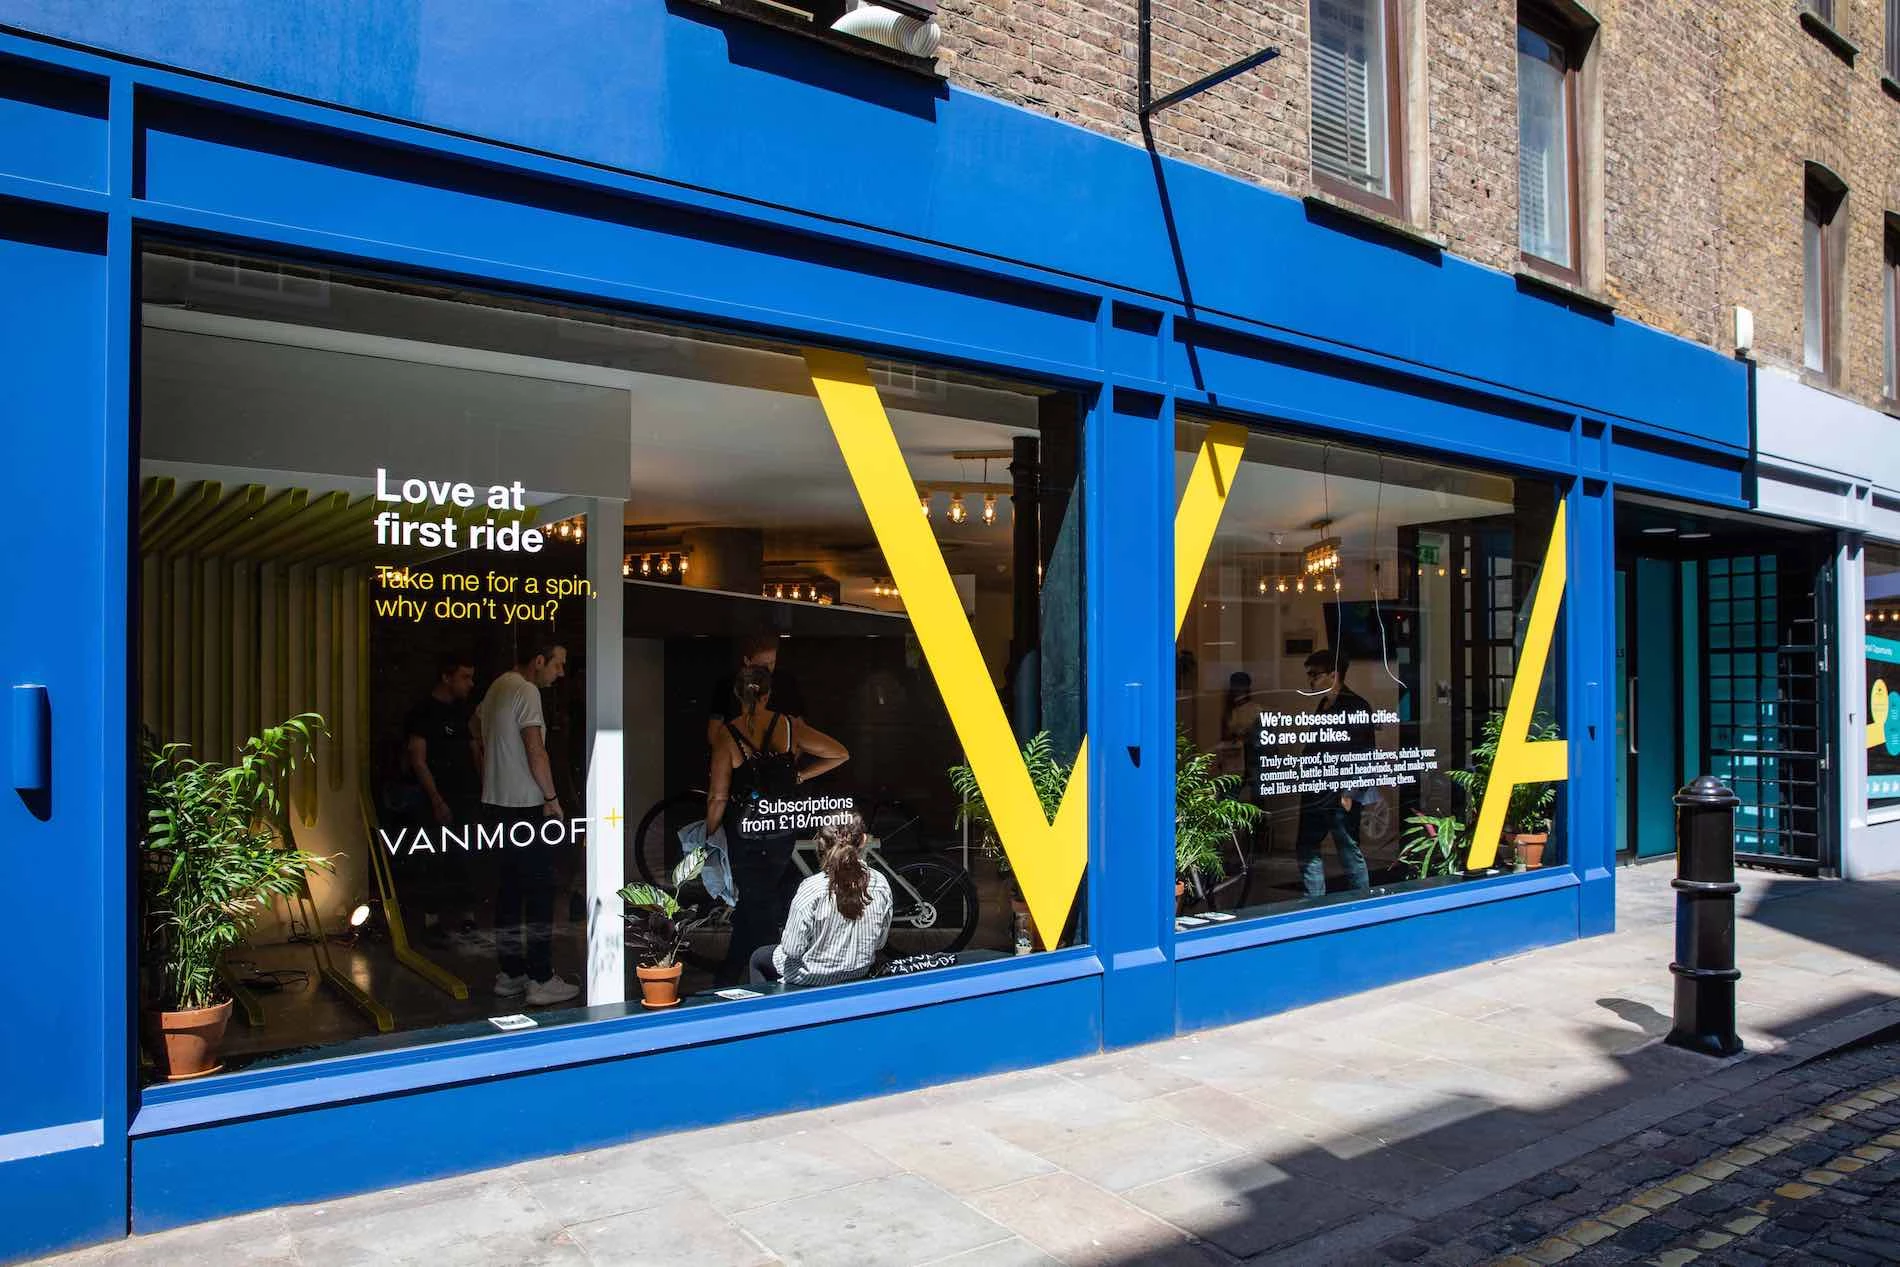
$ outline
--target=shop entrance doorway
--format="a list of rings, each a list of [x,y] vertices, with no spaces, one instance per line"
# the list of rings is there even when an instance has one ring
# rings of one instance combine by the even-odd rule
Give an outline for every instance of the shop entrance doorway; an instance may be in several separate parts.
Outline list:
[[[1721,514],[1659,499],[1625,496],[1617,502],[1616,649],[1618,672],[1618,854],[1636,861],[1670,854],[1675,849],[1672,794],[1702,772],[1722,778],[1743,801],[1737,817],[1737,857],[1742,862],[1810,871],[1833,866],[1831,717],[1832,669],[1826,650],[1831,624],[1833,571],[1828,535],[1752,516]]]

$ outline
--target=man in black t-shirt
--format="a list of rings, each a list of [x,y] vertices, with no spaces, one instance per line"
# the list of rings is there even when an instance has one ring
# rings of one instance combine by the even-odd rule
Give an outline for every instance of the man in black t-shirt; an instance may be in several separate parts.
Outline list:
[[[421,793],[417,825],[434,835],[440,827],[464,827],[474,822],[480,787],[470,726],[474,670],[467,657],[451,655],[439,660],[434,687],[407,712],[404,721],[403,769]],[[441,940],[441,913],[458,904],[466,908],[473,884],[467,873],[469,854],[439,849],[437,853],[420,855],[429,868],[426,877],[414,873],[420,868],[410,868],[411,899],[424,911],[423,932],[425,940]],[[465,921],[472,924],[472,912],[464,910]]]

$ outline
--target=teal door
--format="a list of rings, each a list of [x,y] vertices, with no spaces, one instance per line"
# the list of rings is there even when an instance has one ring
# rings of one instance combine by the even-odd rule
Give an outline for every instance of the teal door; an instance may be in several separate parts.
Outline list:
[[[1619,574],[1617,619],[1620,692],[1617,724],[1625,760],[1617,791],[1620,816],[1619,850],[1640,859],[1666,855],[1674,851],[1674,794],[1680,785],[1683,700],[1680,568],[1671,561],[1638,556]]]

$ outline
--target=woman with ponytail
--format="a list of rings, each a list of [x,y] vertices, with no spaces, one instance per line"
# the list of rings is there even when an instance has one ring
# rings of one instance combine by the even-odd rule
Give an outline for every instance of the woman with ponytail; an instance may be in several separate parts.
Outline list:
[[[797,889],[779,944],[760,947],[750,958],[751,982],[781,981],[789,987],[832,984],[865,977],[888,935],[892,913],[892,895],[886,878],[864,863],[865,831],[861,817],[849,811],[817,833],[822,870],[804,880]]]
[[[705,824],[708,839],[723,826],[733,885],[737,894],[727,952],[718,975],[721,984],[734,984],[744,977],[753,952],[771,942],[784,923],[791,898],[792,862],[796,833],[783,806],[796,800],[800,785],[836,769],[848,759],[846,747],[796,716],[781,712],[774,703],[773,672],[760,663],[742,667],[731,687],[737,714],[720,728],[712,751]]]

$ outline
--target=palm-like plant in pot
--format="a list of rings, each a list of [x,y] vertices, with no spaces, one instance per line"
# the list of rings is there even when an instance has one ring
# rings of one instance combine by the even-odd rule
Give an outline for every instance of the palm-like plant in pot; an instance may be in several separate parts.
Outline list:
[[[329,861],[286,844],[282,836],[284,782],[326,730],[321,716],[304,712],[247,740],[232,765],[195,759],[186,744],[146,745],[143,769],[142,897],[148,963],[157,969],[143,1023],[149,1050],[162,1075],[174,1080],[214,1071],[232,1003],[220,977],[223,954],[249,936],[258,918],[275,899],[295,895],[313,870],[327,869]]]
[[[703,870],[707,853],[702,847],[685,855],[670,875],[671,889],[647,883],[625,885],[618,893],[625,905],[626,942],[636,957],[636,974],[640,982],[644,1006],[652,1008],[674,1006],[679,1000],[678,986],[683,970],[681,955],[692,933],[711,919],[711,913],[702,914],[697,906],[682,905],[677,896],[679,889]]]
[[[981,854],[995,864],[1010,889],[1014,914],[1023,921],[1033,945],[1044,946],[1025,902],[983,794],[970,764],[959,764],[946,771],[953,789],[960,799],[955,825],[976,829]],[[1053,821],[1068,785],[1072,766],[1056,758],[1053,734],[1041,730],[1021,747],[1021,756],[1046,819]]]
[[[1178,900],[1191,885],[1199,897],[1205,897],[1226,875],[1226,858],[1222,847],[1253,827],[1262,812],[1257,805],[1234,798],[1243,780],[1242,774],[1218,772],[1216,754],[1199,750],[1185,730],[1177,733],[1177,760],[1175,782],[1175,815],[1176,893]]]
[[[1507,804],[1502,839],[1513,846],[1518,859],[1526,868],[1539,868],[1551,827],[1556,788],[1550,783],[1526,783],[1513,786]],[[1480,743],[1471,750],[1471,768],[1447,772],[1465,792],[1472,814],[1481,808],[1489,783],[1503,734],[1504,712],[1494,712],[1486,719]],[[1538,713],[1528,722],[1526,740],[1534,743],[1561,738],[1560,729],[1546,714]]]

